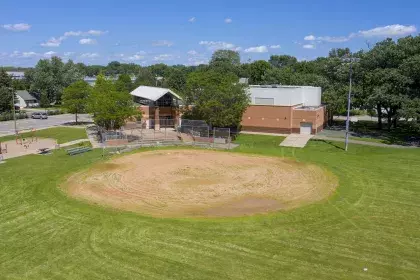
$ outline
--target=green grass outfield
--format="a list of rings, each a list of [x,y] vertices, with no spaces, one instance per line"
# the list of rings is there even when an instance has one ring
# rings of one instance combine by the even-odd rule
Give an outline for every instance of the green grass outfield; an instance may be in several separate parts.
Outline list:
[[[38,130],[35,133],[36,136],[40,138],[48,138],[57,139],[58,143],[60,144],[80,139],[87,139],[86,132],[84,128],[62,127],[55,127],[51,128]],[[16,136],[12,135],[0,137],[0,142],[5,141],[14,140]],[[29,138],[32,136],[32,132],[27,132],[20,135],[24,138]]]
[[[157,219],[87,204],[67,197],[57,188],[67,175],[101,160],[101,149],[71,157],[62,150],[46,156],[33,155],[9,160],[0,166],[0,279],[420,279],[420,149],[398,149],[351,145],[348,154],[341,149],[343,144],[311,140],[305,149],[278,148],[281,137],[248,135],[239,137],[238,142],[242,143],[237,152],[293,157],[300,161],[316,163],[329,169],[339,177],[340,186],[329,200],[287,212],[240,218],[216,219]]]

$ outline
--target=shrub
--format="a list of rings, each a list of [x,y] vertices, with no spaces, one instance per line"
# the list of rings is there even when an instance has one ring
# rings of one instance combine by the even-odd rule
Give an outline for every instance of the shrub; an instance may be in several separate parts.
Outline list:
[[[12,120],[14,119],[13,112],[3,112],[5,113],[0,113],[0,121],[7,121]],[[19,111],[21,112],[16,112],[16,119],[24,119],[28,117],[25,111]]]
[[[65,111],[61,109],[57,109],[55,110],[49,110],[48,109],[47,114],[51,116],[53,115],[57,115],[64,114],[65,112]]]

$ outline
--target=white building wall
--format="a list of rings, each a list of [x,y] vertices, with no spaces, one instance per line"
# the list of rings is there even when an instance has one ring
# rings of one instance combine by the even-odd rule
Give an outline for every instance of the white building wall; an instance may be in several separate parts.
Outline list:
[[[273,99],[273,104],[279,106],[292,106],[301,104],[305,106],[317,106],[321,105],[321,88],[319,87],[288,86],[268,87],[254,86],[250,86],[249,90],[251,99],[251,104],[257,104],[256,100],[265,99]]]

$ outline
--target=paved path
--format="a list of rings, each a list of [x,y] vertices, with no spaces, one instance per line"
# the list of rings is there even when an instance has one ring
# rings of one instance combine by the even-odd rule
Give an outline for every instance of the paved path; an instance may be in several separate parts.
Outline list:
[[[381,147],[390,148],[420,148],[420,147],[414,146],[406,146],[400,145],[386,144],[382,143],[370,142],[358,140],[349,139],[349,143],[356,144],[371,146]],[[340,142],[345,142],[345,139],[343,138],[338,138],[328,137],[321,135],[315,135],[312,139],[322,140]]]
[[[292,147],[300,148],[304,148],[309,140],[313,137],[313,135],[297,134],[289,134],[279,145],[279,146]]]
[[[49,116],[47,120],[35,119],[27,119],[17,120],[17,129],[20,131],[33,129],[31,128],[39,129],[62,125],[66,123],[73,122],[75,121],[75,116],[72,114],[63,114],[61,115]],[[0,124],[0,137],[3,136],[14,134],[14,121],[2,121]],[[92,122],[91,117],[87,114],[81,114],[78,119],[81,122]]]
[[[71,146],[79,143],[86,142],[90,142],[90,139],[86,138],[87,139],[80,139],[72,141],[65,143],[59,144],[60,148]]]
[[[257,132],[245,131],[241,131],[240,134],[258,135],[274,136],[278,136],[285,137],[289,136],[290,134],[273,133]]]

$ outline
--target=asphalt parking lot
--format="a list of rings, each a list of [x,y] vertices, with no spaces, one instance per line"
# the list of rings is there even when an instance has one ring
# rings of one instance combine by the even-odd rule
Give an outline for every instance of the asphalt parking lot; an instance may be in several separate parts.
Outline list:
[[[48,116],[48,119],[30,119],[32,118],[17,120],[17,128],[20,132],[22,130],[39,129],[57,126],[63,125],[67,123],[75,122],[75,116],[72,114],[61,114],[63,115]],[[4,121],[0,123],[0,136],[11,135],[9,134],[14,134],[14,121]],[[92,121],[91,117],[87,114],[82,114],[78,116],[78,121],[83,122],[90,122]]]

